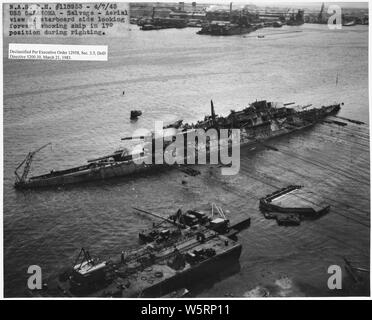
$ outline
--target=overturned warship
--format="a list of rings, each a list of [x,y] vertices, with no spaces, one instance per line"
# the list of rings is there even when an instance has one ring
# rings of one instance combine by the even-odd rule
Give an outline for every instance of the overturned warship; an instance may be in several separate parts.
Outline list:
[[[232,110],[228,116],[217,116],[211,100],[211,114],[195,124],[176,122],[178,123],[169,127],[171,139],[165,136],[159,138],[153,133],[148,137],[125,137],[121,140],[129,140],[138,139],[143,142],[137,147],[130,149],[125,148],[118,150],[111,154],[90,160],[87,164],[63,170],[53,170],[45,174],[29,177],[30,167],[36,153],[45,146],[28,154],[26,158],[15,170],[16,179],[14,188],[32,188],[58,186],[80,183],[97,180],[105,180],[110,178],[130,175],[140,172],[173,166],[164,161],[159,165],[155,160],[159,155],[159,151],[154,150],[156,139],[162,139],[163,146],[160,156],[163,160],[167,155],[166,149],[178,135],[186,136],[187,134],[195,132],[199,129],[207,130],[212,128],[217,130],[224,129],[239,129],[240,134],[239,145],[252,145],[261,143],[266,140],[310,127],[323,120],[328,116],[337,113],[340,109],[340,104],[334,104],[313,109],[311,105],[288,107],[289,104],[270,102],[265,100],[253,102],[247,107],[239,111]],[[230,143],[232,137],[228,137],[225,142]],[[193,140],[186,142],[195,144],[195,136]],[[221,140],[217,140],[219,148]],[[19,172],[23,166],[23,173]]]

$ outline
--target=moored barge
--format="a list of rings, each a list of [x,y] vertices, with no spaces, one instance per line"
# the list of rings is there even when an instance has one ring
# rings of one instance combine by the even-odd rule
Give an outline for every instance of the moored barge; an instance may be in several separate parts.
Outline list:
[[[31,296],[54,297],[126,297],[130,298],[147,297],[159,297],[178,289],[188,286],[197,280],[202,279],[211,274],[211,270],[218,271],[238,261],[242,250],[242,245],[236,241],[211,230],[206,230],[198,233],[198,235],[192,234],[188,237],[183,237],[171,245],[157,249],[155,245],[143,246],[131,252],[122,255],[120,260],[113,261],[109,260],[100,262],[92,258],[83,248],[81,260],[77,260],[72,268],[60,274],[57,279],[52,279],[43,289],[30,292]]]

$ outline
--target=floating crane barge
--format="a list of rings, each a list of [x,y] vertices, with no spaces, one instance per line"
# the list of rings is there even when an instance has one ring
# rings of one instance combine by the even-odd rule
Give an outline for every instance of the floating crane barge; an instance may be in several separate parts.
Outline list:
[[[195,124],[183,124],[179,121],[166,130],[172,130],[172,136],[182,135],[202,129],[206,130],[213,128],[217,130],[224,129],[240,129],[240,145],[255,145],[272,138],[308,128],[323,120],[328,116],[337,113],[340,109],[340,104],[335,104],[318,108],[310,108],[310,106],[299,106],[291,108],[286,104],[270,102],[264,100],[252,103],[241,111],[231,111],[228,116],[216,116],[214,109],[213,102],[211,102],[211,114]],[[105,156],[90,160],[84,165],[64,170],[54,170],[42,175],[28,177],[32,161],[36,152],[45,147],[30,153],[24,161],[17,167],[15,187],[20,189],[25,188],[32,188],[58,186],[80,183],[97,180],[105,180],[110,178],[131,175],[136,173],[169,166],[164,160],[162,164],[155,164],[154,143],[148,143],[155,141],[153,132],[149,139],[140,152],[133,150],[122,149]],[[165,157],[165,149],[172,141],[165,141],[161,156]],[[143,139],[146,137],[126,137],[121,140]],[[24,164],[24,171],[21,176],[18,172]],[[231,142],[229,137],[226,142]]]
[[[211,275],[211,270],[217,272],[238,261],[242,250],[242,245],[236,241],[236,232],[232,235],[228,233],[222,234],[214,230],[201,226],[183,234],[175,242],[167,241],[163,243],[152,242],[121,254],[121,259],[104,261],[92,259],[88,251],[82,249],[73,267],[60,274],[57,279],[53,279],[42,289],[29,292],[32,296],[67,297],[77,297],[81,296],[88,297],[157,297],[165,295],[175,290],[191,285],[196,281]]]
[[[238,261],[242,248],[241,244],[237,242],[237,234],[248,227],[250,223],[249,217],[231,226],[226,217],[214,219],[201,219],[210,222],[205,224],[199,223],[193,224],[181,217],[188,213],[179,213],[175,215],[180,219],[165,218],[157,214],[140,209],[134,208],[138,211],[145,213],[162,220],[162,225],[165,221],[169,226],[180,230],[175,237],[152,237],[146,238],[146,244],[133,249],[122,251],[120,259],[102,261],[92,258],[89,252],[82,248],[72,267],[51,278],[41,290],[28,291],[32,296],[67,297],[157,297],[166,295],[175,290],[189,286],[194,282],[211,274],[211,270],[215,272],[228,267]],[[158,230],[161,225],[154,225],[153,230]],[[222,209],[215,207],[221,214]]]
[[[239,259],[242,248],[241,244],[229,238],[209,230],[203,233],[203,238],[193,237],[181,239],[171,247],[167,247],[156,253],[139,256],[128,257],[124,264],[118,263],[103,262],[93,266],[91,260],[81,267],[75,266],[68,280],[64,282],[59,282],[60,295],[105,297],[103,296],[120,297],[154,297],[163,295],[191,283],[197,279],[201,279],[212,270],[216,270],[227,263]],[[90,282],[91,275],[97,275],[94,282]]]

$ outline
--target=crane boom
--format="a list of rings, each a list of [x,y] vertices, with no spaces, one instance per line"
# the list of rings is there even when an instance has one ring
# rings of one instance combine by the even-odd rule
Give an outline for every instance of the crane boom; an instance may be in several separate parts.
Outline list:
[[[17,180],[16,183],[23,182],[27,179],[27,176],[30,170],[32,161],[35,154],[37,153],[49,145],[51,145],[51,142],[48,143],[33,151],[29,152],[25,159],[19,164],[15,170],[16,180]],[[21,176],[19,176],[18,171],[23,164],[25,164],[23,172]]]
[[[165,218],[161,216],[151,212],[147,211],[134,207],[132,207],[133,209],[143,213],[148,214],[155,217],[167,222],[175,225],[179,227],[184,227],[184,225],[175,221],[172,220],[168,218]]]

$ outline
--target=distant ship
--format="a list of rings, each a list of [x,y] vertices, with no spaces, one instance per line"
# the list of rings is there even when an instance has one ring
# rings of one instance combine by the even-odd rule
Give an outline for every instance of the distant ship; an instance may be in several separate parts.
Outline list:
[[[145,31],[152,30],[156,30],[165,29],[165,27],[157,26],[150,24],[146,24],[142,26],[141,25],[141,30]]]
[[[209,128],[222,129],[229,129],[233,128],[240,129],[240,145],[257,145],[268,139],[304,129],[314,125],[330,115],[337,113],[340,109],[340,104],[335,104],[318,108],[303,107],[299,106],[288,108],[288,104],[269,102],[265,100],[252,103],[241,111],[231,111],[229,115],[225,117],[216,115],[213,104],[211,100],[211,114],[195,124],[183,124],[179,121],[171,125],[169,129],[173,137],[179,134],[185,136],[187,132],[191,132],[200,129],[208,130]],[[169,167],[168,164],[143,163],[133,160],[150,159],[155,159],[154,143],[149,143],[150,147],[145,144],[131,150],[125,149],[118,150],[111,154],[90,160],[86,164],[64,170],[51,171],[42,175],[28,177],[32,161],[36,153],[44,147],[29,153],[26,158],[15,170],[16,179],[15,188],[30,188],[60,186],[98,180],[105,180],[111,178],[125,176],[162,167]],[[161,156],[165,156],[165,149],[173,141],[163,140],[164,147]],[[126,137],[121,140],[142,139],[145,137]],[[155,139],[152,132],[151,142]],[[23,166],[23,173],[18,172]]]
[[[304,11],[302,10],[298,10],[297,14],[296,14],[293,12],[289,19],[286,23],[287,25],[292,26],[298,26],[304,24]]]
[[[237,35],[246,34],[254,31],[258,29],[258,28],[262,28],[264,24],[253,14],[245,10],[232,10],[232,3],[230,3],[230,8],[229,12],[207,12],[207,16],[208,22],[202,26],[201,30],[196,33],[201,34],[221,36]]]
[[[282,27],[283,25],[284,24],[280,21],[274,21],[273,23],[273,27],[278,28]]]
[[[144,18],[137,20],[137,24],[141,29],[142,30],[146,31],[147,30],[156,30],[172,28],[185,28],[187,27],[187,23],[186,19],[174,18],[166,17],[168,18],[156,17],[155,16],[155,8],[154,6],[153,11],[151,19],[150,17]]]
[[[203,26],[201,30],[196,33],[200,34],[204,34],[220,36],[235,35],[246,34],[255,31],[259,28],[259,26],[253,25],[246,25],[234,23],[232,23],[228,21],[212,21],[212,22],[208,24]]]
[[[304,21],[290,20],[285,23],[289,26],[296,26],[303,25],[304,23]]]
[[[353,21],[350,21],[342,23],[342,26],[355,26],[356,25],[356,21],[355,20],[351,20]]]

